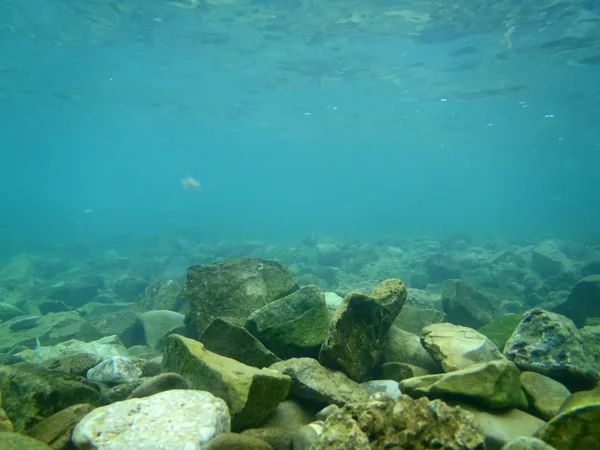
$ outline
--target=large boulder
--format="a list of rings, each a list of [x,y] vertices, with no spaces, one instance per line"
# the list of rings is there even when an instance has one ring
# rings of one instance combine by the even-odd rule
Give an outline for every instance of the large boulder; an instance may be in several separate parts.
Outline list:
[[[562,383],[571,390],[580,390],[593,387],[600,379],[594,360],[586,348],[580,333],[571,320],[564,316],[536,308],[526,312],[522,320],[505,345],[504,353],[507,358],[515,363],[520,370],[536,372],[545,375]]]
[[[579,327],[583,327],[586,323],[586,319],[593,317],[600,317],[600,275],[596,274],[585,277],[576,283],[567,299],[562,303],[553,308],[553,312],[563,315],[571,319]]]
[[[215,317],[220,317],[233,324],[243,326],[246,320],[251,313],[271,302],[287,295],[296,290],[297,286],[289,269],[277,262],[254,259],[242,258],[205,265],[194,265],[189,268],[186,275],[185,296],[189,304],[190,311],[186,318],[186,325],[191,336],[199,337]]]
[[[392,324],[406,301],[407,291],[403,282],[398,279],[388,279],[379,284],[367,294],[359,292],[352,292],[347,295],[342,306],[336,313],[331,324],[328,335],[320,350],[319,361],[325,366],[333,369],[342,371],[352,379],[359,382],[368,380],[372,375],[374,370],[380,363],[386,336]]]
[[[247,366],[235,360],[210,352],[199,342],[173,333],[169,338],[166,350],[162,362],[163,371],[175,372],[181,374],[192,389],[205,390],[223,399],[228,404],[232,419],[232,426],[234,431],[252,427],[259,426],[272,410],[283,400],[287,397],[291,384],[290,377],[268,369],[263,369]]]
[[[316,285],[310,285],[301,288],[287,296],[269,303],[251,314],[246,323],[246,328],[268,348],[281,358],[304,357],[317,357],[321,346],[328,334],[331,318],[323,293]]]
[[[562,384],[544,375],[533,372],[525,371],[520,374],[520,378],[523,389],[528,399],[531,410],[537,416],[544,420],[550,420],[557,414],[563,404],[571,394],[569,390]]]
[[[476,329],[481,327],[492,321],[495,317],[496,313],[496,308],[488,297],[484,294],[476,290],[461,280],[455,279],[449,279],[444,282],[442,288],[442,304],[447,317],[448,322]]]

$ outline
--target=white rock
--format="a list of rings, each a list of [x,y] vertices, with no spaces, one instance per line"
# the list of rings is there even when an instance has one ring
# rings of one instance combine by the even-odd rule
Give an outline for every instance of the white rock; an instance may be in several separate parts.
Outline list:
[[[96,366],[88,370],[87,375],[88,380],[105,383],[117,384],[130,383],[137,379],[142,375],[142,371],[128,359],[123,357],[116,356],[101,362],[101,363]]]
[[[338,309],[342,304],[344,299],[340,296],[337,294],[333,292],[324,292],[324,296],[326,301],[327,307],[330,311],[334,311]]]
[[[73,431],[72,440],[79,450],[194,450],[217,435],[230,431],[230,419],[228,407],[224,401],[205,391],[189,390],[170,390],[147,397],[126,400],[95,409],[84,417]]]

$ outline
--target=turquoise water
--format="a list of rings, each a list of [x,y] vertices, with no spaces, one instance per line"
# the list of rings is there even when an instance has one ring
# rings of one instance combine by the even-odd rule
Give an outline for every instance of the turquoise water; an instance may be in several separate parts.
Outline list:
[[[596,2],[551,2],[526,9],[508,1],[489,8],[472,2],[458,3],[454,12],[437,10],[433,3],[345,2],[168,2],[32,1],[4,0],[0,6],[0,190],[0,241],[9,252],[55,243],[89,242],[119,236],[134,239],[147,235],[168,236],[192,230],[200,239],[295,241],[314,232],[341,237],[413,236],[598,237],[600,212],[600,107],[600,9]],[[180,181],[190,175],[202,184],[199,190],[184,189]]]

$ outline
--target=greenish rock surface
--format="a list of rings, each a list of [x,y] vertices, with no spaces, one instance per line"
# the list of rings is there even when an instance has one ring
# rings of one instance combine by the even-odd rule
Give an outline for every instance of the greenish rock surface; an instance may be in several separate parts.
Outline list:
[[[480,425],[485,437],[486,450],[499,450],[510,441],[520,436],[532,436],[547,423],[532,415],[518,409],[514,408],[495,410],[477,407],[471,404],[467,404],[460,402],[459,406],[474,415],[476,421]]]
[[[502,352],[507,341],[522,320],[523,316],[522,314],[508,314],[485,325],[477,330],[489,339],[497,346],[500,351]]]
[[[243,326],[249,315],[258,309],[271,302],[287,295],[296,290],[297,286],[289,269],[277,262],[257,259],[241,258],[212,264],[191,266],[188,270],[186,277],[185,297],[189,305],[190,311],[186,318],[186,324],[190,336],[199,337],[209,325],[215,317],[220,317],[233,324]]]
[[[518,370],[514,364],[507,360],[498,360],[485,363],[480,363],[472,365],[467,368],[444,374],[429,375],[407,379],[400,382],[400,388],[402,392],[413,397],[419,397],[426,396],[430,398],[452,399],[461,398],[468,399],[483,406],[496,409],[516,407],[517,408],[526,408],[528,404],[520,383]]]
[[[541,439],[558,450],[596,450],[600,448],[600,403],[600,388],[574,393],[565,403],[558,414],[546,426],[538,432],[537,437]]]
[[[438,323],[424,327],[421,337],[421,342],[426,351],[431,355],[433,359],[440,363],[445,372],[450,372],[466,368],[473,364],[497,360],[505,358],[495,344],[482,334],[471,328],[449,323]]]
[[[0,449],[13,450],[51,450],[51,447],[31,437],[25,436],[21,434],[13,432],[0,432]]]
[[[69,407],[46,418],[29,430],[28,435],[46,444],[56,450],[67,450],[71,448],[71,437],[73,430],[83,417],[94,409],[94,406],[87,404],[77,404]]]
[[[27,430],[44,419],[70,406],[80,403],[87,403],[97,406],[105,402],[97,387],[83,378],[75,377],[59,372],[28,364],[22,363],[9,366],[0,366],[0,387],[2,392],[3,407],[13,423],[15,430],[20,432]]]
[[[556,306],[552,311],[570,318],[575,323],[577,327],[583,327],[590,317],[600,317],[600,274],[595,274],[585,277],[576,283],[567,299],[562,303]]]
[[[321,346],[328,334],[331,318],[323,293],[320,288],[314,285],[310,285],[301,288],[287,296],[269,303],[251,314],[246,321],[246,328],[268,348],[281,358],[306,357],[317,357]]]
[[[162,363],[163,371],[178,372],[186,381],[191,389],[205,390],[222,399],[227,403],[232,419],[232,427],[234,431],[259,426],[264,420],[289,393],[291,384],[291,378],[274,370],[254,368],[234,360],[209,351],[199,342],[176,334],[170,336]]]
[[[523,389],[528,399],[532,413],[544,420],[551,420],[558,412],[563,404],[571,394],[569,390],[562,384],[550,378],[535,372],[524,371],[520,374],[520,378]]]
[[[394,362],[388,362],[380,365],[379,378],[386,380],[392,380],[399,382],[405,379],[422,376],[431,374],[426,369],[406,363]]]
[[[276,362],[281,360],[268,349],[254,336],[245,328],[235,325],[216,317],[202,334],[199,340],[208,350],[223,356],[234,359],[244,364],[251,366],[260,368],[267,367]]]
[[[23,316],[26,314],[22,310],[8,303],[0,302],[0,322],[4,322],[19,316]]]
[[[390,401],[381,401],[372,397],[365,401],[348,404],[325,419],[320,437],[312,443],[311,450],[338,450],[342,449],[365,450],[390,448],[423,450],[436,448],[441,449],[479,450],[485,449],[483,434],[473,415],[457,407],[451,407],[440,400],[430,401],[424,398],[416,400],[402,395],[399,399]]]
[[[441,369],[440,364],[427,352],[421,343],[420,337],[410,332],[400,329],[396,325],[392,325],[387,334],[382,352],[382,363],[394,362],[411,364],[422,368],[428,373],[438,373]]]
[[[405,304],[394,322],[394,326],[417,335],[420,335],[423,328],[434,323],[438,323],[446,321],[446,314],[442,311],[435,309],[427,309],[419,308],[413,305]]]
[[[155,348],[159,338],[169,331],[184,325],[184,320],[185,316],[177,312],[166,310],[154,310],[142,313],[139,317],[139,323],[143,331],[144,341],[143,343],[151,348]]]
[[[332,369],[342,371],[352,379],[359,382],[366,381],[371,378],[375,369],[380,363],[387,333],[403,306],[407,296],[407,290],[403,282],[398,279],[388,279],[379,284],[367,294],[359,292],[352,292],[346,296],[344,303],[336,313],[331,324],[328,335],[320,350],[319,357],[321,364]]]
[[[555,450],[554,448],[538,438],[521,436],[514,439],[508,442],[503,446],[501,450]]]
[[[242,435],[235,433],[226,433],[218,435],[202,447],[203,450],[272,450],[273,447],[261,439],[252,436]]]
[[[162,280],[152,284],[145,289],[144,293],[138,301],[138,305],[144,310],[168,310],[182,312],[185,303],[184,294],[184,279],[174,278],[176,279]]]
[[[451,323],[477,329],[491,322],[495,317],[496,309],[489,298],[484,294],[476,290],[463,281],[456,279],[445,280],[442,286],[442,303],[444,311],[447,315],[447,321]]]
[[[318,361],[312,358],[293,358],[273,364],[270,368],[291,377],[292,383],[290,394],[296,398],[305,400],[325,406],[330,404],[343,405],[349,402],[364,400],[368,394],[362,386],[349,378],[342,372],[332,370],[322,366]]]
[[[564,316],[537,308],[526,312],[522,320],[505,345],[504,353],[506,357],[515,363],[520,370],[540,373],[558,381],[562,383],[571,390],[580,390],[593,387],[600,378],[593,356],[588,351],[580,333],[571,320]]]

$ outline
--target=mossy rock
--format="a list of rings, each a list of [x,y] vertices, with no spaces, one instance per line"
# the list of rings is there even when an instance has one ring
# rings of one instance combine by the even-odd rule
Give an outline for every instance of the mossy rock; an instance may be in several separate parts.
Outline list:
[[[523,314],[509,314],[482,327],[477,330],[478,331],[489,339],[502,351],[503,351],[506,342],[523,318]]]

